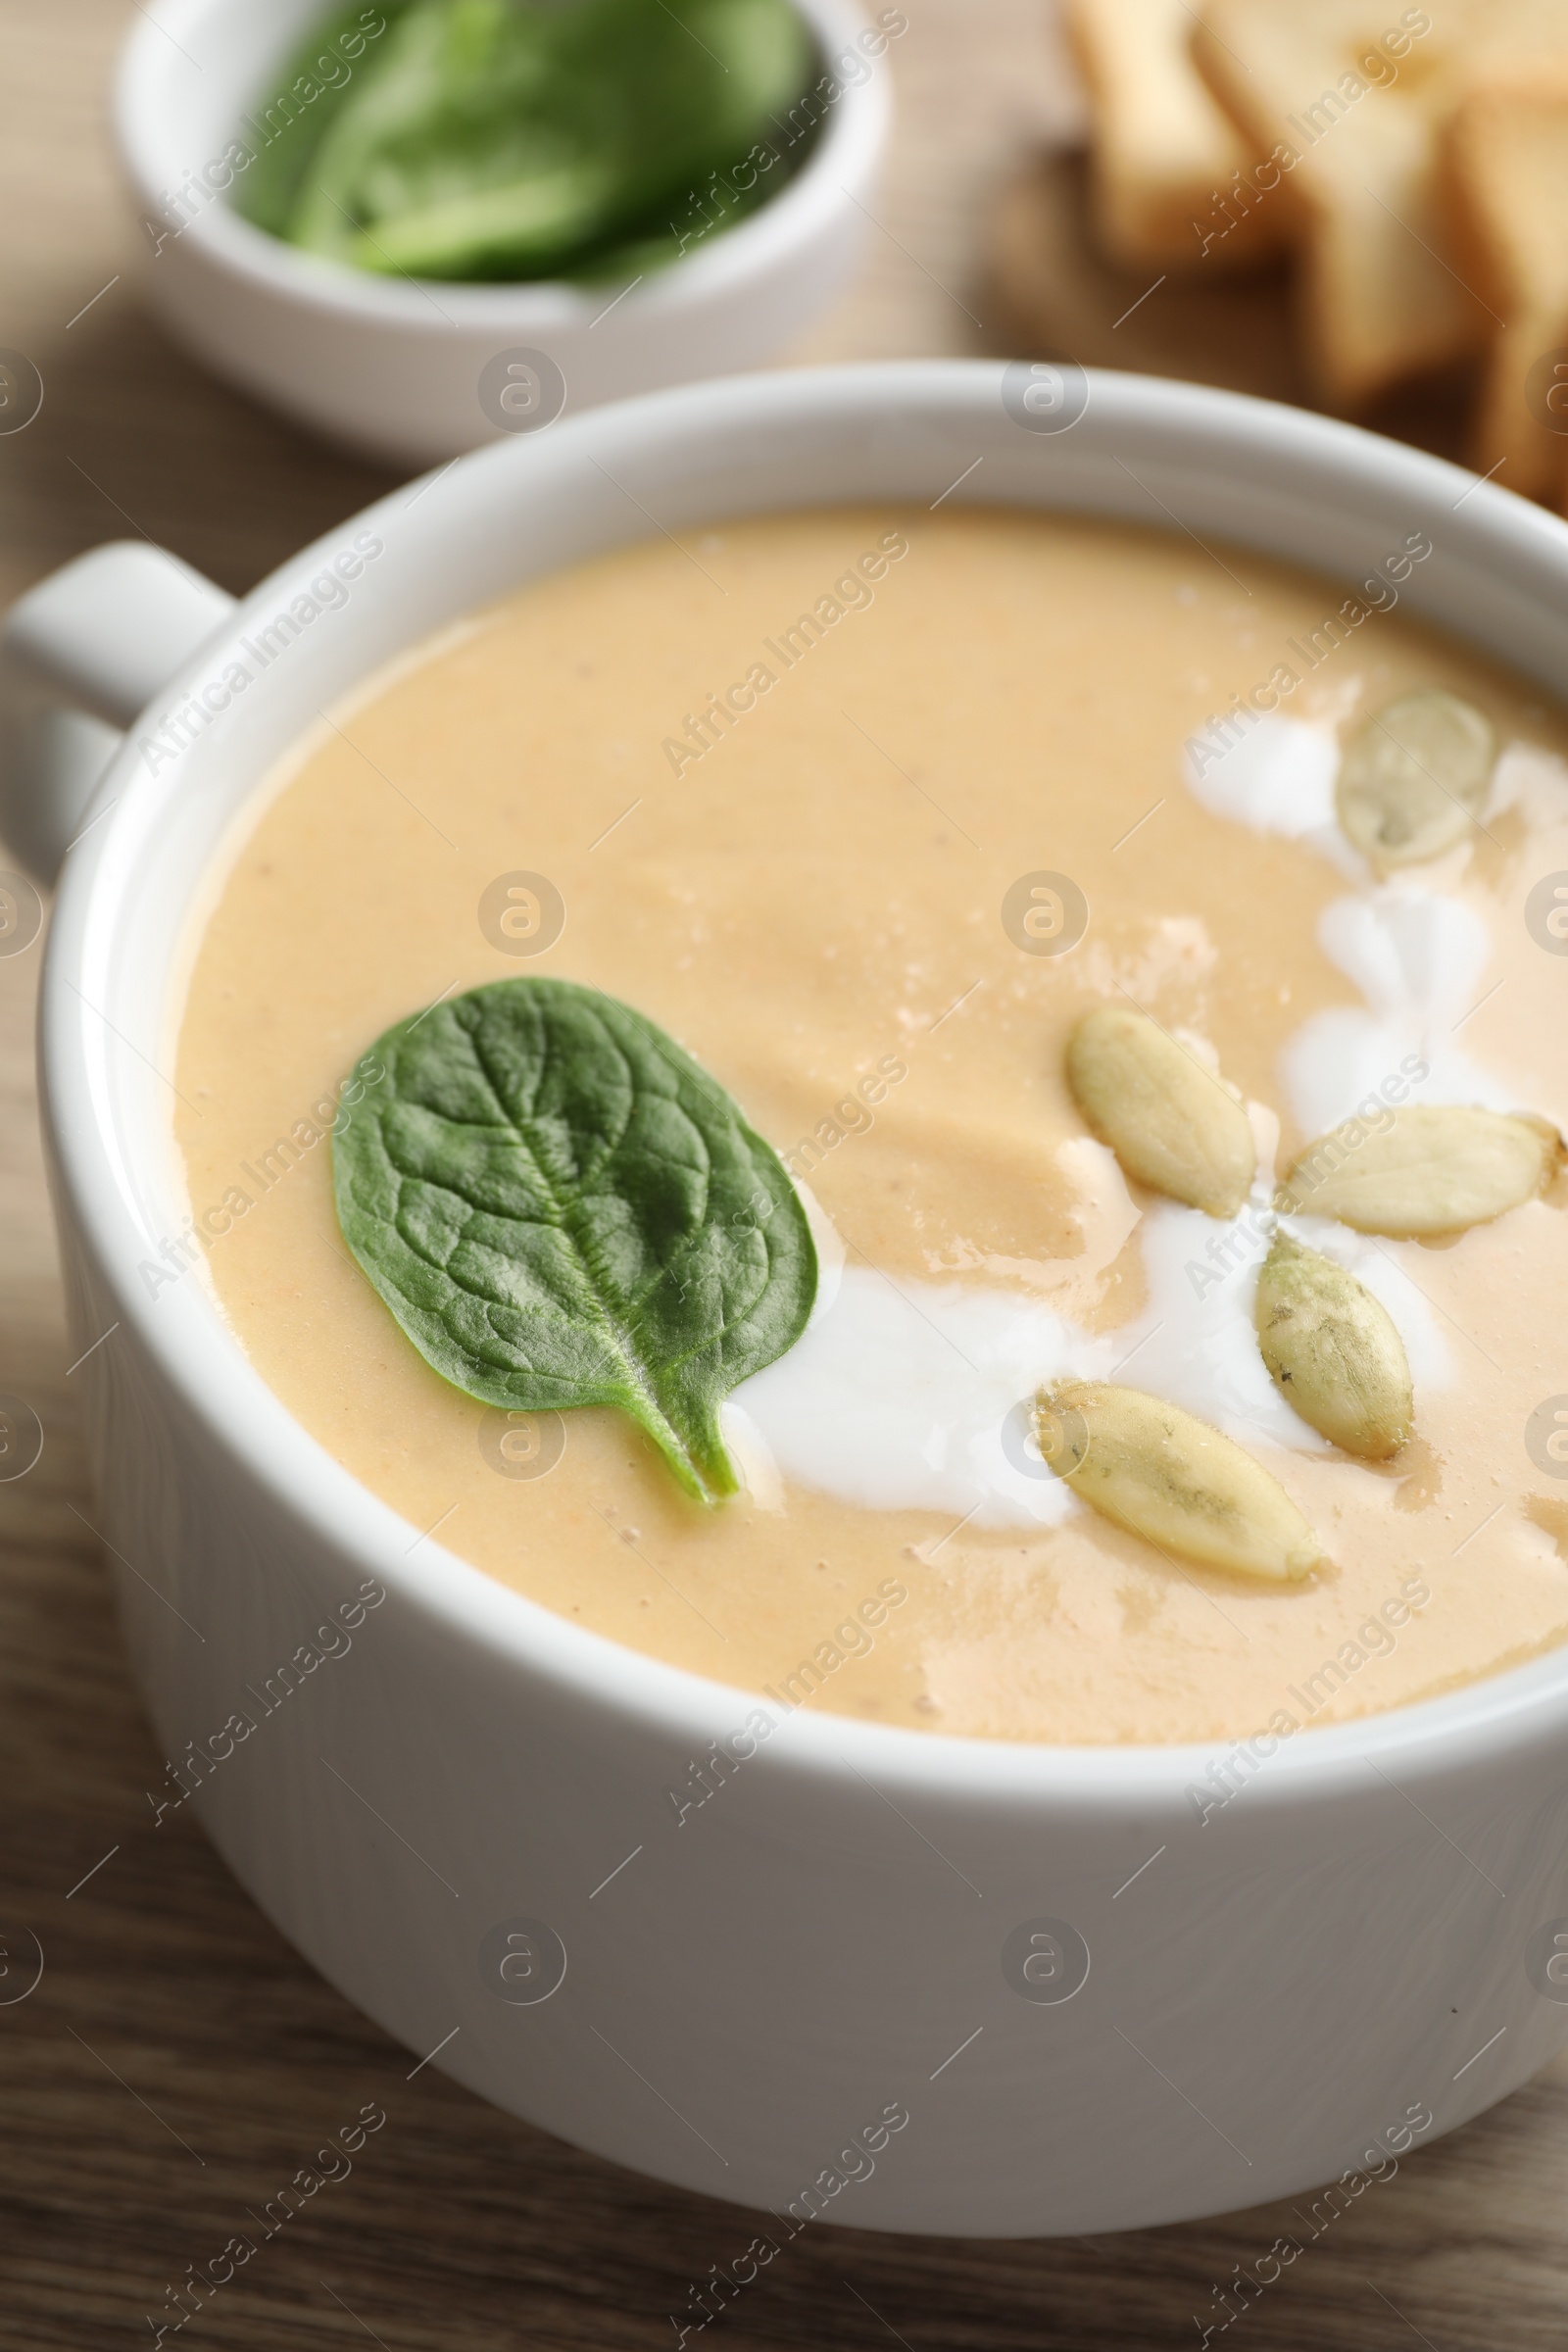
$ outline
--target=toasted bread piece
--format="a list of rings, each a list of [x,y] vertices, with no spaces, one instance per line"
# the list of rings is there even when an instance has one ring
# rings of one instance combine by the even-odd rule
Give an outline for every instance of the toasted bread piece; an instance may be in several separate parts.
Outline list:
[[[1555,29],[1547,0],[1445,0],[1434,14],[1415,6],[1396,16],[1392,0],[1203,0],[1194,60],[1281,179],[1299,228],[1304,340],[1326,403],[1354,412],[1409,376],[1441,367],[1483,345],[1495,320],[1445,253],[1447,224],[1436,159],[1443,127],[1491,50],[1509,43],[1568,48],[1568,8]]]
[[[1099,241],[1107,259],[1134,270],[1230,267],[1253,263],[1281,241],[1276,208],[1236,201],[1233,193],[1249,160],[1243,137],[1197,71],[1190,52],[1195,17],[1183,0],[1067,0],[1066,24],[1089,90],[1093,115],[1094,220]]]
[[[1556,500],[1568,470],[1568,78],[1514,87],[1483,85],[1461,100],[1443,142],[1455,262],[1503,322],[1491,343],[1475,427],[1473,464],[1520,494]],[[1563,354],[1562,373],[1553,376],[1552,353]]]

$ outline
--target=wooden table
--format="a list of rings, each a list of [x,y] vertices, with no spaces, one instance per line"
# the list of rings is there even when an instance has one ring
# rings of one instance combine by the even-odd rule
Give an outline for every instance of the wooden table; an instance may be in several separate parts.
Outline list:
[[[0,2008],[0,2344],[24,2352],[147,2341],[169,2285],[213,2255],[364,2101],[380,2102],[389,2120],[354,2166],[216,2295],[182,2340],[236,2347],[534,2348],[668,2346],[690,2283],[750,2235],[749,2217],[615,2171],[494,2111],[397,2049],[309,1971],[228,1877],[188,1812],[154,1835],[147,1796],[164,1773],[126,1671],[83,1474],[35,1123],[31,1054],[38,949],[0,961],[0,1390],[22,1393],[43,1419],[47,1446],[31,1475],[0,1487],[0,1912],[13,1989],[25,1982],[30,1931],[46,1956],[37,1989]],[[27,433],[0,439],[0,601],[100,538],[145,532],[236,591],[384,487],[384,476],[314,445],[207,380],[141,314],[136,238],[117,198],[105,128],[107,80],[135,0],[0,0],[1,344],[28,352],[47,383],[46,409]],[[1568,2308],[1568,2064],[1559,2064],[1490,2115],[1369,2188],[1236,2324],[1253,2349],[1435,2346],[1441,2352],[1560,2346]],[[1219,2316],[1212,2290],[1302,2223],[1277,2207],[1111,2240],[984,2244],[812,2231],[766,2271],[722,2324],[735,2346],[971,2348],[1179,2346]],[[863,281],[800,359],[1001,349],[976,262],[995,193],[1063,103],[1033,0],[907,0],[912,29],[895,50],[902,125]]]

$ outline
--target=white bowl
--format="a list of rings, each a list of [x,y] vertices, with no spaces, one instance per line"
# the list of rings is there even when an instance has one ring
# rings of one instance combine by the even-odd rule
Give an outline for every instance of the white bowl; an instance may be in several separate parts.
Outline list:
[[[150,1280],[183,1215],[167,1083],[183,932],[215,848],[258,781],[321,709],[428,631],[550,569],[663,527],[842,501],[968,499],[1120,517],[1260,549],[1353,580],[1416,529],[1435,549],[1404,590],[1410,610],[1564,690],[1568,526],[1431,458],[1326,419],[1192,386],[1101,375],[1076,425],[1049,370],[925,363],[733,379],[603,410],[379,502],[226,611],[180,578],[163,625],[189,657],[130,729],[67,863],[48,949],[40,1034],[45,1112],[91,1459],[134,1667],[170,1757],[218,1751],[193,1804],[239,1878],[300,1950],[393,2035],[481,2094],[602,2155],[711,2195],[885,2230],[1029,2235],[1158,2224],[1292,2194],[1348,2169],[1386,2168],[1516,2087],[1568,2038],[1568,1993],[1542,1965],[1568,1908],[1568,1651],[1411,1707],[1256,1746],[1067,1748],[952,1740],[800,1709],[683,1820],[667,1796],[760,1702],[574,1628],[441,1549],[340,1469],[254,1373],[198,1280]],[[28,599],[6,633],[12,664],[122,720],[152,624],[130,608],[161,560],[144,546],[86,559]],[[255,1693],[368,1578],[387,1593],[341,1657],[265,1714]],[[353,591],[242,687],[229,664],[336,558]],[[1195,1799],[1226,1766],[1242,1791],[1221,1809]],[[104,611],[117,573],[132,631],[125,646]],[[165,720],[182,711],[189,749],[171,752]]]
[[[752,366],[774,355],[839,295],[858,262],[870,221],[866,211],[891,116],[888,41],[850,0],[797,0],[836,84],[810,156],[774,200],[625,293],[555,283],[467,284],[380,277],[305,253],[252,226],[227,200],[235,174],[229,144],[321,12],[323,0],[163,0],[134,19],[122,60],[115,113],[119,146],[153,255],[145,278],[154,304],[175,335],[220,375],[340,442],[402,466],[434,464],[565,410]],[[564,393],[546,368],[543,400],[504,426],[480,403],[480,375],[494,361],[542,353],[564,380]]]

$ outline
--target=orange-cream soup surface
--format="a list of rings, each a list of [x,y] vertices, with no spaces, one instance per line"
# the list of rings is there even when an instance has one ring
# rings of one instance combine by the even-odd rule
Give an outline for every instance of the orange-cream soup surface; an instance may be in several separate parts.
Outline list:
[[[177,1048],[178,1129],[196,1239],[147,1266],[153,1290],[197,1257],[240,1347],[307,1432],[423,1537],[586,1630],[739,1688],[773,1724],[801,1705],[946,1735],[1090,1743],[1288,1737],[1424,1697],[1535,1656],[1568,1637],[1568,1231],[1557,1185],[1442,1243],[1339,1237],[1403,1335],[1415,1387],[1414,1436],[1385,1464],[1352,1459],[1299,1421],[1260,1366],[1251,1315],[1274,1176],[1318,1133],[1376,1134],[1404,1102],[1472,1102],[1568,1124],[1568,966],[1551,877],[1568,878],[1568,721],[1540,692],[1406,616],[1406,596],[1431,544],[1413,530],[1359,586],[1131,527],[956,507],[805,513],[633,545],[481,610],[345,700],[273,779],[224,852],[195,937]],[[390,1024],[479,984],[544,974],[602,989],[663,1027],[734,1097],[806,1195],[822,1261],[816,1312],[803,1340],[725,1407],[744,1491],[713,1509],[691,1501],[630,1421],[606,1408],[509,1418],[444,1382],[415,1350],[348,1250],[334,1215],[328,1127],[354,1113],[356,1065]],[[1180,1403],[1248,1446],[1307,1515],[1327,1556],[1302,1582],[1263,1582],[1183,1561],[1091,1510],[1030,1448],[1027,1398],[1064,1361]],[[1088,1129],[1063,1072],[1073,1023],[1104,1002],[1141,1006],[1241,1089],[1259,1150],[1255,1206],[1227,1222],[1142,1190]],[[1339,753],[1369,712],[1429,686],[1475,704],[1501,747],[1488,801],[1462,840],[1430,862],[1375,876],[1334,821]]]

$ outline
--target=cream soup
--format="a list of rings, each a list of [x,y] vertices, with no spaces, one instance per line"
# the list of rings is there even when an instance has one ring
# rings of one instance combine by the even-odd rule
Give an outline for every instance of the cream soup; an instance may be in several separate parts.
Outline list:
[[[1404,617],[1400,588],[1431,550],[1412,532],[1364,595],[1244,553],[1112,525],[953,508],[800,514],[638,545],[533,586],[443,634],[341,706],[273,780],[212,880],[177,1040],[178,1129],[198,1248],[177,1238],[144,1275],[152,1291],[199,1261],[241,1347],[303,1426],[436,1552],[443,1546],[586,1629],[747,1690],[774,1721],[798,1704],[954,1735],[1065,1742],[1172,1741],[1309,1729],[1415,1699],[1528,1658],[1568,1637],[1568,1496],[1538,1411],[1567,1388],[1568,1224],[1551,1193],[1440,1246],[1319,1234],[1395,1317],[1415,1378],[1415,1437],[1384,1467],[1341,1454],[1295,1415],[1262,1369],[1250,1321],[1271,1175],[1316,1133],[1400,1102],[1477,1102],[1568,1124],[1567,969],[1531,890],[1568,865],[1568,721],[1536,691]],[[690,1502],[629,1421],[604,1409],[506,1421],[429,1369],[350,1257],[334,1217],[326,1128],[353,1109],[349,1073],[389,1024],[476,984],[537,974],[581,981],[625,1001],[679,1039],[784,1157],[812,1213],[823,1269],[812,1324],[791,1352],[734,1393],[724,1422],[747,1491],[713,1510]],[[1221,1426],[1266,1463],[1317,1529],[1331,1562],[1299,1585],[1264,1584],[1176,1561],[1091,1511],[1029,1451],[1020,1401],[1060,1371],[1141,1387]],[[1218,1063],[1247,1097],[1260,1162],[1253,1206],[1227,1223],[1141,1190],[1089,1133],[1063,1079],[1066,1035],[1088,1006],[1131,999]],[[1377,882],[1333,821],[1337,745],[1368,710],[1434,684],[1476,703],[1504,747],[1480,823],[1441,858]]]

